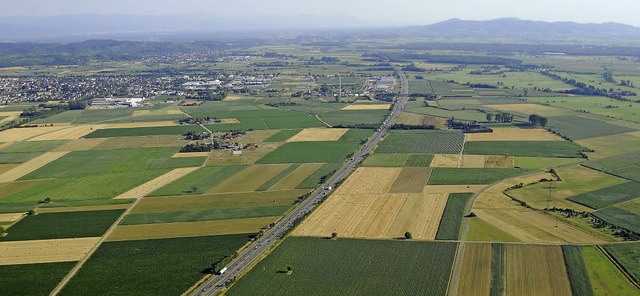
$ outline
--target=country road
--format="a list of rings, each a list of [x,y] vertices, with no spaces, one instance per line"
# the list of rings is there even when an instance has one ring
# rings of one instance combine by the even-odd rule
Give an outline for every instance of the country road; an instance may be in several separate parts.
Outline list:
[[[396,98],[390,111],[381,125],[360,149],[320,187],[313,192],[293,210],[267,231],[242,253],[235,258],[227,267],[227,271],[223,274],[214,276],[195,291],[192,295],[216,295],[226,288],[227,283],[245,271],[258,261],[278,240],[283,238],[295,225],[316,207],[322,200],[328,196],[333,188],[346,179],[348,175],[352,173],[377,144],[383,139],[387,131],[392,127],[408,100],[409,86],[407,78],[398,66],[393,66],[401,81],[400,95]]]

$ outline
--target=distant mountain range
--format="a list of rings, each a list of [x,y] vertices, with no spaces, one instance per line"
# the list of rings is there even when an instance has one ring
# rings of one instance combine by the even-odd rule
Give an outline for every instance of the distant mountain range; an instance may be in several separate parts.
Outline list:
[[[308,32],[319,30],[344,33],[352,28],[357,36],[411,37],[430,37],[459,39],[529,41],[559,41],[626,40],[640,44],[640,28],[617,23],[589,24],[582,24],[571,22],[548,22],[524,20],[513,18],[504,18],[485,21],[473,21],[452,19],[430,25],[373,29],[376,24],[345,16],[324,16],[312,15],[236,17],[224,16],[184,15],[142,16],[119,14],[80,14],[48,17],[8,17],[0,18],[0,42],[39,41],[37,42],[78,41],[94,39],[145,40],[202,40],[220,38],[227,36],[263,36],[268,33],[274,34]]]

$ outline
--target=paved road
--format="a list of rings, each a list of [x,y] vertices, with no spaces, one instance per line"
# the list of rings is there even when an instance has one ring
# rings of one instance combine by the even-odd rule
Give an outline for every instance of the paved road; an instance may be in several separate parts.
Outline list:
[[[345,180],[348,175],[355,170],[365,157],[379,142],[384,136],[394,123],[409,98],[408,95],[409,88],[408,81],[405,76],[397,66],[393,68],[399,76],[401,81],[401,95],[397,97],[388,115],[380,127],[356,153],[319,188],[313,192],[308,198],[303,201],[292,211],[278,222],[258,239],[251,246],[232,261],[227,267],[227,271],[223,274],[214,276],[196,291],[193,295],[215,295],[223,290],[227,282],[233,279],[252,265],[268,250],[291,229],[320,203],[330,192],[336,185]]]

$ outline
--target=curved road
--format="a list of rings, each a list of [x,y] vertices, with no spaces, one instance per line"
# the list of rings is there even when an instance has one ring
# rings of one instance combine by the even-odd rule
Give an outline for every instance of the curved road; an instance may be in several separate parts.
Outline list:
[[[408,100],[409,85],[406,77],[399,67],[393,66],[401,81],[401,94],[395,100],[392,108],[380,127],[356,153],[319,188],[313,191],[311,195],[300,203],[297,207],[284,217],[268,230],[249,247],[229,264],[225,273],[213,277],[196,290],[192,295],[215,295],[220,292],[225,288],[227,283],[236,277],[255,263],[280,239],[284,237],[294,226],[317,206],[330,192],[329,188],[335,188],[340,182],[344,181],[349,174],[353,172],[364,159],[367,154],[375,147],[393,125],[399,114]]]

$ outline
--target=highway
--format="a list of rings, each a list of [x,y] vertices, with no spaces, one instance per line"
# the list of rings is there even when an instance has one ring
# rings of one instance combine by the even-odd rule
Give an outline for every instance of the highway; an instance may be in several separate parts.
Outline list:
[[[193,294],[198,296],[205,295],[216,295],[226,288],[226,284],[258,261],[278,240],[282,238],[302,219],[316,207],[336,186],[347,178],[358,166],[379,142],[393,125],[408,100],[409,85],[406,77],[399,67],[393,66],[401,81],[400,95],[395,100],[392,108],[381,125],[368,140],[350,159],[346,160],[343,166],[339,169],[306,199],[301,202],[298,206],[269,229],[259,238],[227,266],[227,270],[222,274],[216,275],[197,289]]]

